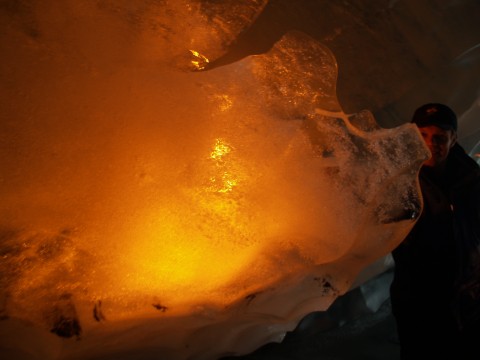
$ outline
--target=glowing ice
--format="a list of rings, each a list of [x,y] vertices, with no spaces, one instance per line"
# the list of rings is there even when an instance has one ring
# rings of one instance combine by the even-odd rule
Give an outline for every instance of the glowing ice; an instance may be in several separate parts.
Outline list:
[[[324,309],[349,287],[361,268],[390,251],[410,229],[420,206],[415,177],[421,162],[428,154],[415,128],[409,124],[396,129],[380,129],[367,111],[352,115],[344,114],[335,96],[336,62],[327,48],[300,33],[287,34],[269,53],[248,58],[228,66],[202,72],[185,72],[186,64],[222,55],[217,36],[212,39],[201,10],[190,11],[197,2],[183,2],[169,12],[150,12],[143,8],[108,7],[116,2],[101,2],[102,8],[74,1],[42,7],[42,13],[28,9],[8,22],[7,33],[2,39],[2,54],[9,54],[2,65],[2,134],[1,241],[1,298],[2,326],[4,351],[32,351],[41,358],[119,358],[134,354],[163,359],[211,359],[225,354],[249,352],[267,341],[278,340],[308,312]],[[203,24],[194,30],[206,50],[183,47],[189,29],[175,29],[159,37],[153,24],[178,25],[172,18],[186,10],[191,24]],[[249,23],[265,2],[246,1],[235,10],[247,9]],[[228,40],[238,33],[238,25],[232,32],[222,26]],[[15,319],[30,323],[35,327],[18,326]],[[24,341],[33,331],[35,340]],[[36,28],[25,33],[27,25]]]

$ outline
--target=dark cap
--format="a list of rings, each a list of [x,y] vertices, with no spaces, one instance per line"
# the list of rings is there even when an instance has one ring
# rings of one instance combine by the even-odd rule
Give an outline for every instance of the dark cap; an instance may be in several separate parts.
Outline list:
[[[436,126],[445,130],[452,130],[457,131],[457,119],[456,115],[453,110],[449,107],[443,104],[435,103],[428,103],[420,107],[415,111],[411,122],[417,124],[418,127]]]

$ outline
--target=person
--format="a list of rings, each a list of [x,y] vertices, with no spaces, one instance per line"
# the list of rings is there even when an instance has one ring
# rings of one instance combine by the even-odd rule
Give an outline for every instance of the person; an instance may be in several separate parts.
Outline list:
[[[392,252],[394,261],[393,280],[390,287],[390,298],[397,329],[401,359],[428,359],[443,358],[466,359],[480,359],[480,351],[477,344],[480,340],[480,259],[479,251],[480,235],[480,167],[457,142],[457,116],[450,107],[439,103],[428,103],[415,110],[412,121],[418,128],[432,156],[423,163],[419,173],[419,180],[423,201],[422,212],[409,234]]]

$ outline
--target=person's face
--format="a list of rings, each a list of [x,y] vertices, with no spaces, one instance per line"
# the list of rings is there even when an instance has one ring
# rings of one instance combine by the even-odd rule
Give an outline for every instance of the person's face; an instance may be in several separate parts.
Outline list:
[[[435,167],[443,163],[446,159],[448,155],[450,150],[456,141],[456,133],[452,130],[445,130],[433,125],[419,128],[421,134],[432,154],[432,157],[424,162],[423,166]]]

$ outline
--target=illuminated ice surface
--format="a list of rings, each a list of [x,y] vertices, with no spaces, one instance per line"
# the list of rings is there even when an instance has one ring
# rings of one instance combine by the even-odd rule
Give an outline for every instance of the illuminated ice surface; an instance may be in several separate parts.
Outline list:
[[[209,13],[197,2],[74,1],[22,2],[1,12],[1,147],[0,322],[2,358],[29,359],[213,359],[225,355],[246,353],[269,341],[279,341],[306,313],[326,309],[337,296],[347,291],[361,269],[390,251],[412,227],[420,206],[416,177],[420,164],[428,155],[415,127],[407,125],[393,129],[380,129],[368,110],[352,115],[344,114],[335,95],[337,68],[335,59],[325,47],[301,33],[288,33],[266,54],[248,57],[233,64],[206,71],[197,71],[222,54],[238,33],[253,21],[266,3],[262,1],[235,1],[235,8],[217,5]],[[228,9],[244,16],[229,17]]]

